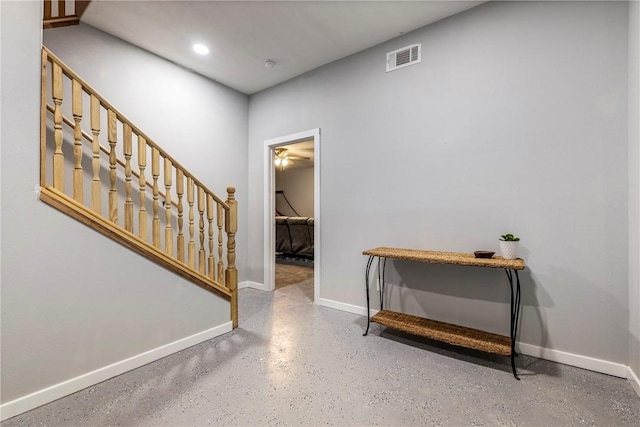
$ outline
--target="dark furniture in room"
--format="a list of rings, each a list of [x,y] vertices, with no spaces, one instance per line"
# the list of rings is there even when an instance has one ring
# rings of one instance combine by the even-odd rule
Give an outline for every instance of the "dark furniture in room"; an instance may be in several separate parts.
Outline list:
[[[314,219],[306,217],[275,216],[276,228],[275,248],[276,252],[289,256],[295,256],[312,258],[314,253]]]

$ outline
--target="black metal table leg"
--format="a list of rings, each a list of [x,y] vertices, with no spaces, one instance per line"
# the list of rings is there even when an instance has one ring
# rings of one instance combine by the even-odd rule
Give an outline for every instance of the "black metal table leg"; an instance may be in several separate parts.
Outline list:
[[[515,348],[519,319],[520,307],[521,301],[520,282],[517,270],[513,270],[505,269],[510,285],[510,328],[511,350],[511,365],[514,377],[518,380],[520,380],[519,376],[518,376],[515,364],[515,358],[517,355]],[[516,279],[516,288],[514,294],[513,274],[515,273]]]
[[[384,304],[385,281],[386,265],[387,258],[382,258],[382,271],[380,268],[380,258],[378,258],[378,282],[379,292],[380,306],[380,310],[383,310]]]
[[[370,256],[367,263],[365,277],[366,292],[367,308],[367,327],[365,332],[362,336],[366,336],[368,333],[370,325],[370,305],[369,286],[369,282],[370,270],[374,257],[375,256]]]

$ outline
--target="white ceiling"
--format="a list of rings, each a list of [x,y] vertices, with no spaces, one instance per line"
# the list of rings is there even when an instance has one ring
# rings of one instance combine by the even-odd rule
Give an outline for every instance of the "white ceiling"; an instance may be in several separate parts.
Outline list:
[[[85,12],[81,21],[246,94],[252,94],[339,59],[353,54],[484,2],[480,1],[225,1],[139,1],[93,0]],[[192,51],[193,43],[204,43],[211,51],[204,57]],[[264,66],[265,59],[274,60],[275,66],[269,69]]]

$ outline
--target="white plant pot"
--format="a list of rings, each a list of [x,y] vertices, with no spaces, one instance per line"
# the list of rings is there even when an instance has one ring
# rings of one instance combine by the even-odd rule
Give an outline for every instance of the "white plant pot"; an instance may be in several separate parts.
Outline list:
[[[518,249],[519,241],[505,241],[499,240],[502,257],[505,259],[516,259],[518,256]]]

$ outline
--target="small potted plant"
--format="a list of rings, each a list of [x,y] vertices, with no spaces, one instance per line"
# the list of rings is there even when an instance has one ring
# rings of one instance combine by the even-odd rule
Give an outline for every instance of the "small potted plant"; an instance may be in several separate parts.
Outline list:
[[[511,234],[501,235],[500,242],[500,247],[502,255],[504,259],[516,259],[518,254],[518,244],[521,239]]]

